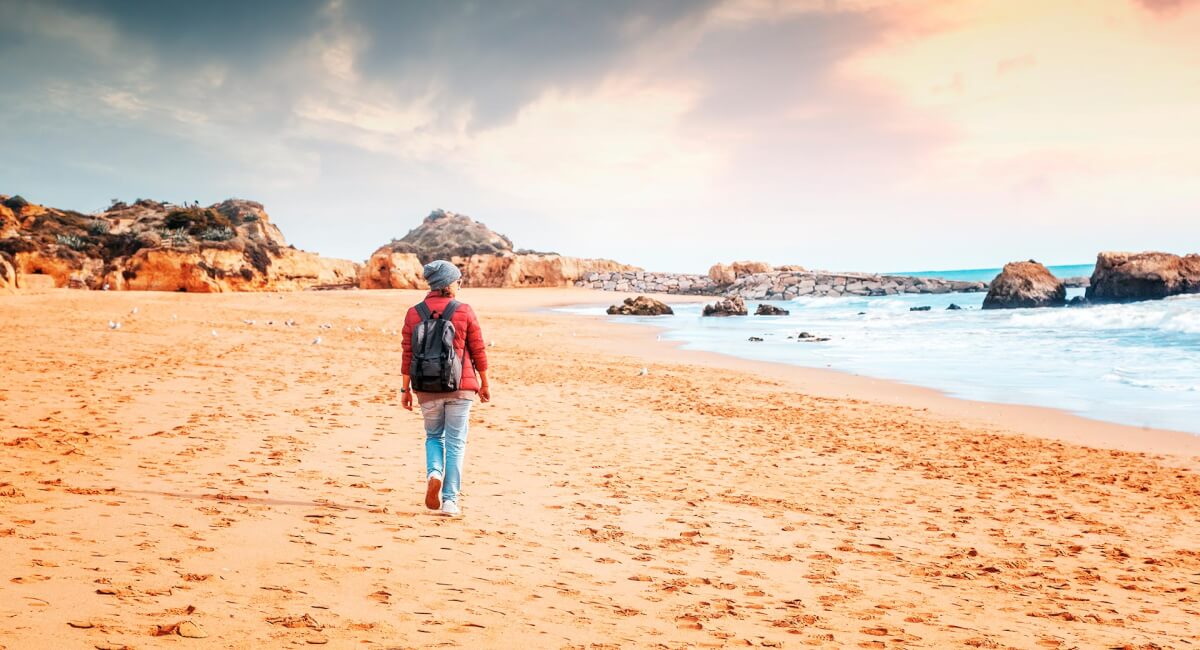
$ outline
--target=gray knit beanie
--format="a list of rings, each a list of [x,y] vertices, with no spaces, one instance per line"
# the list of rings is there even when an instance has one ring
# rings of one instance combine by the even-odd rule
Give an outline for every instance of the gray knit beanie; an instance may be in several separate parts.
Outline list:
[[[438,290],[443,289],[461,278],[461,272],[455,265],[448,261],[444,260],[436,260],[423,266],[423,274],[424,278],[428,283],[431,290]]]

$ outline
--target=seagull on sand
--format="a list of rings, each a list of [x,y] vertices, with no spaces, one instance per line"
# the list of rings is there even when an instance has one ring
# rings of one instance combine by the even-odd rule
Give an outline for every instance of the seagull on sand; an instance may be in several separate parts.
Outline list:
[[[243,319],[243,323],[247,325],[253,325],[257,322],[255,320],[247,319]]]
[[[319,336],[312,341],[311,345],[317,345],[321,344],[322,338]]]
[[[211,336],[215,338],[219,335],[218,334],[216,330],[214,329],[212,330],[211,331]]]
[[[120,322],[115,322],[111,320],[108,323],[109,328],[113,330],[115,330],[119,329],[121,325]]]
[[[133,314],[137,314],[139,310],[140,309],[136,306],[134,307],[133,307],[130,313]]]
[[[644,376],[648,375],[648,370],[646,367],[642,367],[638,372],[638,376]]]

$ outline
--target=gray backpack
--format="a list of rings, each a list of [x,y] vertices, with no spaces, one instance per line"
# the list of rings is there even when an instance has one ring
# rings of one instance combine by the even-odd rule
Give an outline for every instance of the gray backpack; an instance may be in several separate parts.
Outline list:
[[[442,313],[435,318],[425,301],[414,306],[422,319],[414,328],[412,336],[412,359],[410,369],[411,387],[414,391],[438,393],[454,392],[460,390],[463,365],[454,348],[456,331],[451,319],[460,304],[452,299]]]

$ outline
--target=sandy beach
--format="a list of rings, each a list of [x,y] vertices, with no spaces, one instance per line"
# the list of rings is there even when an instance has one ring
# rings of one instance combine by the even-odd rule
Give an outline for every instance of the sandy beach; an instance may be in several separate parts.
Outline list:
[[[420,416],[399,408],[401,319],[421,291],[194,294],[55,290],[0,297],[0,566],[0,648],[260,648],[264,647],[661,648],[782,647],[1185,648],[1200,644],[1200,437],[1094,422],[1051,410],[954,400],[924,389],[825,371],[778,366],[680,350],[657,340],[653,329],[549,312],[548,305],[619,301],[621,295],[575,290],[466,290],[462,297],[479,312],[490,349],[493,402],[474,407],[460,519],[432,515],[422,507],[424,464]]]

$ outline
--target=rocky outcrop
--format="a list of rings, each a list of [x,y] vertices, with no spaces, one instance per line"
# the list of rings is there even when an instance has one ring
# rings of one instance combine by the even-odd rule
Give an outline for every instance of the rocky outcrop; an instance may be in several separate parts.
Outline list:
[[[785,316],[791,314],[788,310],[765,303],[760,303],[757,308],[755,314],[757,316]]]
[[[1014,262],[1006,264],[1001,272],[992,282],[982,305],[982,309],[1022,308],[1060,306],[1065,305],[1066,288],[1061,280],[1057,278],[1042,264],[1032,260],[1025,262]]]
[[[554,254],[531,253],[517,254],[510,253],[494,255],[473,255],[468,258],[449,258],[463,271],[463,285],[470,287],[563,287],[572,286],[575,282],[589,273],[630,271],[636,268],[609,260],[573,258]]]
[[[363,289],[414,289],[424,287],[423,266],[416,254],[393,252],[389,246],[385,246],[375,252],[367,261],[361,272],[357,285]]]
[[[16,280],[17,279],[16,272],[9,257],[6,253],[0,253],[0,294],[5,293],[12,293],[17,289]]]
[[[660,301],[646,296],[638,296],[634,298],[626,298],[622,304],[610,306],[606,312],[610,315],[625,315],[648,316],[670,315],[674,313],[671,307]]]
[[[702,316],[745,316],[748,312],[743,300],[739,297],[734,297],[728,298],[709,305],[705,305],[702,312]]]
[[[430,213],[420,225],[407,233],[403,238],[393,241],[390,245],[392,252],[415,254],[425,264],[437,259],[468,258],[477,255],[501,255],[514,252],[512,242],[506,237],[491,230],[484,224],[464,215],[440,209],[436,209]]]
[[[719,285],[728,285],[733,283],[738,279],[749,275],[769,273],[778,271],[799,272],[806,271],[803,267],[792,265],[774,267],[766,262],[752,261],[736,261],[729,264],[717,263],[710,268],[707,275],[712,282]]]
[[[1200,255],[1194,254],[1182,256],[1159,252],[1102,252],[1098,256],[1086,295],[1089,302],[1118,302],[1159,299],[1178,294],[1200,293]]]
[[[641,269],[609,260],[575,258],[556,254],[513,250],[511,240],[466,216],[436,209],[421,224],[402,239],[393,241],[377,249],[368,261],[359,280],[360,288],[421,288],[425,286],[422,276],[422,265],[436,259],[446,259],[457,265],[463,274],[462,283],[468,287],[570,287],[589,274],[617,272],[635,272]]]
[[[259,202],[231,199],[205,208],[182,206],[141,199],[132,204],[117,202],[104,212],[88,215],[7,199],[0,203],[0,250],[7,254],[16,272],[18,287],[26,283],[21,278],[45,277],[57,287],[121,290],[158,290],[200,292],[297,290],[320,286],[356,286],[359,266],[351,261],[326,258],[290,247]]]

